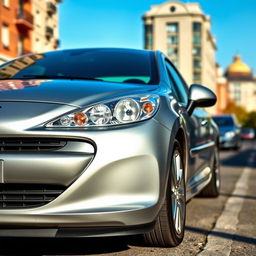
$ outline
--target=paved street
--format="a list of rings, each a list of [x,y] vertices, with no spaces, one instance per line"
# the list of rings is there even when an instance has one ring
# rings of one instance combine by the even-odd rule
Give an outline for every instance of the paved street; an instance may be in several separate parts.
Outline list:
[[[222,169],[222,185],[221,196],[217,199],[202,198],[198,197],[191,200],[187,206],[187,218],[185,238],[182,244],[176,248],[152,248],[144,247],[134,238],[87,239],[73,240],[41,240],[28,239],[8,240],[4,239],[0,240],[0,254],[4,255],[98,255],[102,256],[109,255],[121,256],[138,255],[176,255],[180,256],[185,255],[214,256],[223,255],[240,256],[244,255],[251,256],[256,255],[256,188],[255,184],[256,180],[256,143],[255,142],[244,142],[242,148],[239,152],[233,151],[221,151]]]

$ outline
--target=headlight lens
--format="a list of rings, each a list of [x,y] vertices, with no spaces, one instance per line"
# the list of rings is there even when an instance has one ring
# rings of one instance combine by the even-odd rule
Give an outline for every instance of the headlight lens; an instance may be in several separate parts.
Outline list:
[[[225,133],[225,137],[229,137],[230,138],[235,136],[235,132],[234,131],[230,131]]]
[[[155,95],[137,96],[115,100],[93,105],[89,107],[77,110],[64,115],[48,123],[45,127],[91,127],[108,126],[136,122],[148,119],[152,117],[156,112],[158,108],[159,104],[159,96]]]
[[[117,120],[121,123],[125,123],[137,121],[140,116],[141,112],[141,108],[139,104],[136,100],[132,99],[123,99],[125,100],[120,100],[116,105],[114,111],[114,115]]]
[[[111,111],[109,107],[103,104],[99,104],[91,108],[90,112],[89,110],[90,116],[90,120],[96,125],[103,125],[108,123],[111,118]]]

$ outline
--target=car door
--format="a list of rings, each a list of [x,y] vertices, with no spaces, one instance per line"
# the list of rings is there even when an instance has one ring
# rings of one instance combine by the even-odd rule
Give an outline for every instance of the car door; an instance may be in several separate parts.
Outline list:
[[[183,79],[173,65],[172,65],[167,58],[165,61],[168,75],[169,79],[170,86],[179,105],[180,110],[179,113],[185,121],[188,135],[189,139],[189,155],[188,162],[189,166],[188,177],[188,189],[192,189],[191,190],[207,178],[208,174],[205,168],[209,167],[209,157],[210,151],[208,146],[210,138],[210,131],[209,133],[210,125],[210,120],[208,114],[202,109],[196,109],[192,115],[188,115],[186,107],[188,103],[188,88],[186,84]]]

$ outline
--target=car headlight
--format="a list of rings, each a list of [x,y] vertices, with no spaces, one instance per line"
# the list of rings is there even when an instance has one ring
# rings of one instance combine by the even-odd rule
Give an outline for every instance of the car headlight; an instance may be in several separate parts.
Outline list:
[[[108,126],[136,122],[148,119],[152,117],[156,112],[158,108],[159,104],[159,96],[155,95],[151,95],[149,96],[134,96],[100,103],[83,108],[73,111],[61,116],[54,120],[49,122],[45,127],[93,127]]]
[[[230,131],[225,133],[225,137],[226,137],[230,138],[235,136],[235,132],[234,131]]]

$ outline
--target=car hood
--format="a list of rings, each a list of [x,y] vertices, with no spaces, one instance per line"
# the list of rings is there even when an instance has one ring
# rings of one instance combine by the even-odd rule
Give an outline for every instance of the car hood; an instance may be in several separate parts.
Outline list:
[[[128,95],[132,95],[148,93],[158,88],[158,86],[150,85],[143,85],[129,84],[95,81],[73,80],[66,80],[62,79],[56,80],[39,80],[29,79],[27,80],[6,80],[0,81],[0,101],[12,101],[19,102],[17,101],[38,102],[53,103],[69,105],[79,107],[114,98],[122,97]]]

